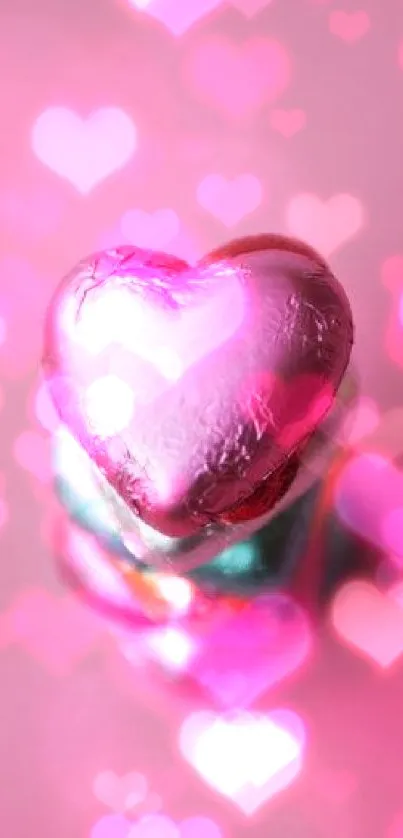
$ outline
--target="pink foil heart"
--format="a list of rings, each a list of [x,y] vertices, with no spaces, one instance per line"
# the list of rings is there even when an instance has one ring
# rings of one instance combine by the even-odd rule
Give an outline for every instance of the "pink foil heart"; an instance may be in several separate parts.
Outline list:
[[[51,304],[46,325],[44,367],[51,394],[61,419],[89,454],[120,502],[141,522],[169,538],[193,536],[207,526],[222,526],[237,508],[263,489],[310,437],[329,410],[348,363],[353,339],[351,312],[345,293],[321,259],[304,245],[269,236],[232,244],[224,257],[219,251],[194,267],[169,256],[126,246],[94,255],[82,261],[58,288]],[[246,519],[262,514],[261,503],[247,511]]]

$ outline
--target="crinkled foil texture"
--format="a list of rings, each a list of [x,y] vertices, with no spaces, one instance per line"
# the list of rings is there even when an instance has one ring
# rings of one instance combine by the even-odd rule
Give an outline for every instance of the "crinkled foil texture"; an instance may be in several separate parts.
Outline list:
[[[123,247],[84,259],[59,287],[49,308],[45,337],[44,369],[50,391],[63,422],[81,443],[131,513],[170,536],[185,536],[206,525],[220,522],[220,517],[253,495],[303,445],[328,412],[348,365],[354,337],[351,310],[344,289],[327,268],[307,256],[279,250],[261,251],[240,255],[223,263],[192,268],[174,257]],[[73,338],[63,327],[67,307],[72,328],[93,293],[101,293],[106,284],[128,288],[151,306],[175,316],[186,316],[186,308],[213,294],[218,283],[226,281],[225,270],[229,267],[238,279],[246,299],[245,320],[236,334],[171,386],[158,401],[139,410],[128,432],[107,440],[95,437],[89,432],[80,408],[81,370],[71,362],[70,344]],[[158,501],[152,477],[158,469],[163,470],[165,461],[180,474],[181,493],[172,504]],[[292,434],[283,433],[290,425],[298,430]],[[312,413],[312,401],[319,407]]]

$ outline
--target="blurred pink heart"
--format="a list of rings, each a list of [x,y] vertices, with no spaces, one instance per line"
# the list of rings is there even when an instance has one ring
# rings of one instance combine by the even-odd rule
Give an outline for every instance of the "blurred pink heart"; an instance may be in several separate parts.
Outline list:
[[[120,228],[123,240],[134,244],[139,247],[159,250],[165,248],[179,232],[180,225],[178,217],[172,209],[159,209],[152,213],[148,213],[138,209],[127,210],[121,219],[120,224]]]
[[[362,10],[351,12],[340,10],[332,10],[329,15],[329,28],[331,33],[337,36],[347,43],[353,44],[362,38],[366,34],[370,27],[370,20],[367,12]]]
[[[133,772],[120,776],[113,771],[108,771],[102,772],[95,777],[93,785],[93,790],[96,797],[103,803],[111,809],[117,812],[123,813],[135,807],[145,799],[148,791],[148,786],[146,778],[141,774]]]
[[[334,195],[327,201],[323,201],[313,194],[303,193],[292,198],[287,209],[288,227],[293,234],[300,237],[319,249],[327,257],[344,244],[360,230],[363,224],[363,210],[359,201],[351,195],[345,194]]]
[[[151,815],[140,819],[130,830],[127,838],[222,838],[221,832],[215,822],[208,818],[204,817],[190,817],[179,823],[174,822],[174,820],[164,815]]]
[[[288,596],[281,594],[267,594],[257,598],[239,613],[225,619],[210,633],[201,647],[201,651],[191,660],[189,672],[221,706],[227,709],[249,706],[259,695],[287,677],[302,665],[311,650],[312,638],[306,613]]]
[[[99,819],[92,829],[91,828],[90,838],[128,838],[131,826],[131,822],[122,815],[106,815]]]
[[[252,17],[264,8],[268,6],[273,0],[230,0],[232,6],[237,9],[241,12],[248,18]]]
[[[150,213],[141,230],[141,236],[144,242],[160,242],[154,245],[157,249],[162,247],[162,240],[169,240],[169,250],[172,255],[194,264],[201,255],[201,247],[193,235],[188,232],[180,223],[178,217],[174,221],[175,213],[170,217],[164,216],[167,223],[161,224],[161,216]],[[129,210],[129,220],[123,216],[115,227],[103,232],[97,241],[97,250],[108,250],[117,249],[123,245],[136,243],[135,238],[136,229],[133,223],[134,218],[130,216]],[[150,244],[146,244],[147,249],[153,249]],[[123,219],[125,219],[124,225],[122,226]]]
[[[305,739],[305,731],[301,720],[293,711],[277,710],[267,714],[240,713],[226,717],[207,712],[194,713],[183,723],[180,734],[180,747],[184,756],[209,785],[221,794],[231,799],[246,815],[250,816],[272,796],[288,786],[301,771]]]
[[[271,126],[286,138],[292,137],[304,127],[306,123],[306,115],[304,111],[300,109],[291,109],[287,110],[283,109],[276,109],[271,112],[270,118]]]
[[[129,0],[130,4],[139,11],[141,11],[153,17],[162,23],[177,37],[183,35],[191,26],[217,8],[221,5],[222,0],[192,0],[192,3],[187,0]]]
[[[46,110],[38,117],[33,127],[32,138],[33,149],[38,158],[53,171],[70,182],[83,194],[87,194],[100,182],[126,164],[136,149],[136,132],[133,122],[125,112],[117,108],[103,108],[91,113],[87,119],[83,119],[71,110],[61,107],[54,107]]]
[[[181,821],[179,825],[180,829],[180,838],[223,838],[222,832],[216,823],[212,819],[201,816],[194,816]]]
[[[86,610],[72,597],[56,598],[46,591],[38,589],[26,591],[19,596],[7,614],[10,642],[19,643],[35,658],[57,675],[66,675],[82,657],[89,653],[100,636],[100,625],[91,612]]]
[[[170,818],[161,814],[147,816],[142,818],[132,826],[128,834],[128,838],[181,838],[179,826]]]
[[[224,38],[218,37],[211,37],[192,47],[185,66],[186,77],[193,87],[207,102],[236,117],[248,115],[264,103],[276,101],[286,88],[291,75],[289,56],[284,47],[276,41],[270,39],[258,38],[247,41],[242,45],[238,45]]]
[[[240,175],[230,181],[218,174],[212,174],[205,177],[200,183],[197,190],[197,196],[199,204],[209,211],[212,215],[221,221],[228,227],[235,226],[248,214],[254,211],[261,202],[263,193],[261,184],[257,177],[251,174]]]
[[[211,819],[204,817],[189,817],[179,823],[162,814],[157,815],[153,814],[141,818],[134,823],[120,815],[111,815],[101,818],[92,829],[90,838],[222,838],[220,829]]]
[[[384,669],[389,667],[403,654],[403,610],[397,602],[382,591],[378,590],[372,583],[361,580],[356,580],[347,583],[339,590],[334,599],[332,607],[332,620],[337,633],[352,647],[361,651],[363,655],[369,657],[377,664]]]
[[[353,457],[345,466],[338,479],[334,495],[334,502],[338,515],[347,527],[377,547],[387,552],[393,552],[403,558],[402,516],[403,474],[386,456],[368,453],[364,452]]]

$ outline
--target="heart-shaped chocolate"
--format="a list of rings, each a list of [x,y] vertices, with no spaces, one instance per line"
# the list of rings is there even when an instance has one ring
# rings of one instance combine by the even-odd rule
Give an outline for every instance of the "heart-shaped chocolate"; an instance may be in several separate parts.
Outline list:
[[[45,332],[44,370],[50,391],[62,421],[85,449],[119,502],[144,526],[171,538],[193,537],[205,529],[260,516],[286,491],[295,474],[299,453],[331,407],[349,361],[353,340],[352,316],[347,296],[322,259],[307,246],[276,235],[243,239],[209,255],[193,268],[172,256],[126,247],[99,253],[83,260],[58,288],[49,308]]]

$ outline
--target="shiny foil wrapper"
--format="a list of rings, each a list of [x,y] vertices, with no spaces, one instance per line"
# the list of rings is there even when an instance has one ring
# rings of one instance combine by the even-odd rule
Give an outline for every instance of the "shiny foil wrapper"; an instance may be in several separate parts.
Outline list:
[[[77,445],[117,532],[133,564],[182,573],[209,562],[238,542],[244,542],[307,490],[313,479],[325,469],[332,455],[331,427],[337,408],[336,396],[350,358],[353,336],[351,310],[345,293],[324,262],[306,246],[276,237],[259,237],[211,255],[193,268],[169,256],[124,247],[87,258],[62,282],[50,305],[45,334],[44,370],[49,389],[63,426]]]

